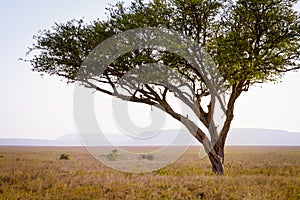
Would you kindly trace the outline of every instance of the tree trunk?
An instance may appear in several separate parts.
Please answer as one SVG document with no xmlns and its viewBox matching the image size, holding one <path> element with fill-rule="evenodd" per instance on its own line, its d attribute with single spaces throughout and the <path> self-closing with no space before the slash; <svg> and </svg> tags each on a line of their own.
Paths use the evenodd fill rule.
<svg viewBox="0 0 300 200">
<path fill-rule="evenodd" d="M 214 148 L 210 150 L 210 146 L 205 143 L 203 143 L 204 147 L 206 147 L 206 151 L 212 165 L 212 172 L 213 172 L 220 175 L 224 174 L 224 151 L 225 143 L 228 133 L 230 129 L 231 123 L 234 117 L 234 105 L 236 100 L 240 95 L 243 90 L 242 89 L 244 82 L 240 82 L 239 84 L 232 86 L 232 93 L 229 100 L 227 107 L 226 114 L 226 119 L 224 123 L 223 127 L 218 138 L 216 139 L 214 132 L 217 130 L 213 129 L 208 129 L 214 134 L 211 134 L 212 138 L 213 139 L 211 145 L 215 146 L 214 147 Z"/>
<path fill-rule="evenodd" d="M 223 175 L 224 173 L 224 167 L 222 162 L 223 158 L 222 158 L 214 152 L 210 152 L 209 151 L 208 156 L 212 165 L 212 172 L 219 175 Z"/>
</svg>

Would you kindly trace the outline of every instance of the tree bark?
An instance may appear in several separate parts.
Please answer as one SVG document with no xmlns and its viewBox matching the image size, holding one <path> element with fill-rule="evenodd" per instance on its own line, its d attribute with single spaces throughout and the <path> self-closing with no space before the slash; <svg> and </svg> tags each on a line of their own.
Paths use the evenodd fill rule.
<svg viewBox="0 0 300 200">
<path fill-rule="evenodd" d="M 228 133 L 230 129 L 231 123 L 234 117 L 234 105 L 236 100 L 240 95 L 242 92 L 242 88 L 244 84 L 243 82 L 240 83 L 232 87 L 232 93 L 230 97 L 226 112 L 226 119 L 224 123 L 223 127 L 217 140 L 217 142 L 213 141 L 213 146 L 214 146 L 212 151 L 207 151 L 207 153 L 212 165 L 212 171 L 217 174 L 221 175 L 224 174 L 224 166 L 225 158 L 224 151 L 225 143 Z"/>
<path fill-rule="evenodd" d="M 219 175 L 223 175 L 224 173 L 224 167 L 222 162 L 222 158 L 214 152 L 210 152 L 209 151 L 208 156 L 212 165 L 212 172 Z"/>
<path fill-rule="evenodd" d="M 212 172 L 219 175 L 223 175 L 224 173 L 224 165 L 223 167 L 224 154 L 220 155 L 219 154 L 215 149 L 216 146 L 213 146 L 211 142 L 207 139 L 205 139 L 202 143 L 206 153 L 207 154 L 212 166 Z M 221 150 L 220 152 L 222 152 Z"/>
</svg>

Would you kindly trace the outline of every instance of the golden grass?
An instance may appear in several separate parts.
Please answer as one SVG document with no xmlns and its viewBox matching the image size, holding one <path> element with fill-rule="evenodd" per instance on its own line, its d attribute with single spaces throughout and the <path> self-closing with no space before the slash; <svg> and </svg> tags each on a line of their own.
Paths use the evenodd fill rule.
<svg viewBox="0 0 300 200">
<path fill-rule="evenodd" d="M 198 148 L 192 147 L 176 162 L 164 168 L 154 172 L 141 174 L 133 174 L 115 171 L 105 166 L 93 158 L 84 148 L 76 147 L 0 147 L 0 199 L 101 199 L 211 199 L 215 200 L 220 199 L 300 199 L 300 147 L 226 147 L 226 153 L 225 176 L 216 176 L 210 172 L 210 164 L 207 158 L 199 160 L 198 155 Z M 59 160 L 59 156 L 63 153 L 70 155 L 70 160 Z"/>
</svg>

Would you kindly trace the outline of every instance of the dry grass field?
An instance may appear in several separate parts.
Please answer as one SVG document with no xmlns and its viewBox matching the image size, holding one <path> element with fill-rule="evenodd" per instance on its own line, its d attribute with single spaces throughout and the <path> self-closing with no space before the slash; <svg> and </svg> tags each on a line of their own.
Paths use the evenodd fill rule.
<svg viewBox="0 0 300 200">
<path fill-rule="evenodd" d="M 0 147 L 0 199 L 14 200 L 21 199 L 79 199 L 186 199 L 211 199 L 215 200 L 222 199 L 276 199 L 280 200 L 289 199 L 300 199 L 300 147 L 226 147 L 226 162 L 225 166 L 226 174 L 222 176 L 213 175 L 210 171 L 210 165 L 207 158 L 203 159 L 198 159 L 198 148 L 192 147 L 177 161 L 160 170 L 149 173 L 135 174 L 120 172 L 110 169 L 92 157 L 84 148 L 78 147 Z M 64 153 L 69 155 L 69 160 L 59 160 L 60 155 Z"/>
</svg>

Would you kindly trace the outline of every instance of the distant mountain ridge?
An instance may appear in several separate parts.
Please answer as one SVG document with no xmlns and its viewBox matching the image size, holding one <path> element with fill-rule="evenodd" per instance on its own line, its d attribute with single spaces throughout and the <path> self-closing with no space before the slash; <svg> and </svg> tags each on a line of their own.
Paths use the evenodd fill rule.
<svg viewBox="0 0 300 200">
<path fill-rule="evenodd" d="M 227 144 L 232 145 L 264 145 L 285 146 L 300 146 L 300 133 L 298 132 L 290 132 L 282 130 L 270 129 L 247 129 L 242 128 L 238 129 L 232 129 L 228 135 Z"/>
<path fill-rule="evenodd" d="M 229 134 L 227 140 L 226 145 L 258 145 L 265 146 L 300 146 L 300 133 L 294 132 L 290 132 L 282 130 L 262 129 L 251 129 L 240 128 L 236 129 L 232 129 Z M 109 143 L 91 138 L 90 141 L 91 141 L 90 145 L 108 146 L 112 145 L 117 146 L 152 146 L 181 145 L 185 145 L 186 143 L 180 141 L 178 130 L 161 130 L 158 135 L 155 131 L 150 131 L 140 134 L 143 136 L 148 136 L 143 139 L 137 139 L 124 134 L 104 134 Z M 84 146 L 80 139 L 80 136 L 76 134 L 67 134 L 55 140 L 29 139 L 9 139 L 11 138 L 4 139 L 0 139 L 0 146 Z M 188 144 L 195 145 L 200 144 L 186 131 L 181 132 L 181 134 L 185 135 L 185 139 L 192 141 Z"/>
</svg>

